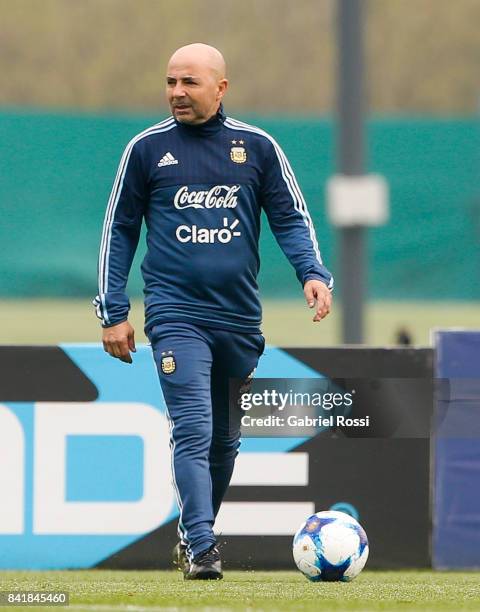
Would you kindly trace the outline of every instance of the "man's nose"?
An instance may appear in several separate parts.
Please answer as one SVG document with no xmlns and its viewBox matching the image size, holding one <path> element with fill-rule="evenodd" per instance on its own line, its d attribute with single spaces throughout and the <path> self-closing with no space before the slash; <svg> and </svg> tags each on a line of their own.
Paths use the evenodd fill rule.
<svg viewBox="0 0 480 612">
<path fill-rule="evenodd" d="M 180 98 L 184 97 L 185 93 L 183 85 L 181 82 L 177 82 L 174 87 L 172 93 L 172 94 L 174 98 Z"/>
</svg>

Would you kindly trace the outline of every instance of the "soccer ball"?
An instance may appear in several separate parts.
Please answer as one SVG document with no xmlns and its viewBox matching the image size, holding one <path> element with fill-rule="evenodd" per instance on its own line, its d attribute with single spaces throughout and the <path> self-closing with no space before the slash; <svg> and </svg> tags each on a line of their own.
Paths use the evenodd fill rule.
<svg viewBox="0 0 480 612">
<path fill-rule="evenodd" d="M 353 517 L 345 513 L 336 511 L 323 511 L 312 515 L 301 526 L 293 538 L 293 556 L 298 569 L 310 580 L 315 582 L 324 581 L 351 581 L 361 572 L 366 563 L 369 553 L 368 540 L 365 531 Z"/>
</svg>

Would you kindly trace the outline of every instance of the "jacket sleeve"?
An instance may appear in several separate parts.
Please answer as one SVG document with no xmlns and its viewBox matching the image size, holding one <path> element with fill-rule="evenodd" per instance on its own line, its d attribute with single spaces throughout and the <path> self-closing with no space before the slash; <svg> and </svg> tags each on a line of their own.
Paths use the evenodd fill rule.
<svg viewBox="0 0 480 612">
<path fill-rule="evenodd" d="M 137 143 L 131 141 L 123 153 L 107 206 L 103 228 L 98 264 L 98 294 L 93 301 L 97 316 L 101 321 L 103 327 L 109 327 L 127 320 L 130 307 L 130 303 L 125 291 L 129 272 L 138 243 L 146 200 L 147 189 Z"/>
<path fill-rule="evenodd" d="M 325 283 L 329 289 L 333 289 L 333 276 L 323 264 L 320 253 L 312 221 L 302 194 L 288 160 L 279 145 L 272 138 L 265 161 L 264 179 L 262 191 L 262 205 L 265 211 L 272 231 L 280 247 L 294 268 L 298 279 L 303 286 L 308 280 L 317 279 Z"/>
</svg>

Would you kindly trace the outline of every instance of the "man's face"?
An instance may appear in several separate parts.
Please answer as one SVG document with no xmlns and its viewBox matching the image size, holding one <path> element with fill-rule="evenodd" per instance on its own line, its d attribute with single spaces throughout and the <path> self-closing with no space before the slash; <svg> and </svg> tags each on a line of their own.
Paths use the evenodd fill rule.
<svg viewBox="0 0 480 612">
<path fill-rule="evenodd" d="M 172 58 L 167 68 L 166 91 L 167 98 L 173 115 L 179 122 L 190 124 L 197 124 L 205 122 L 216 113 L 226 87 L 226 79 L 219 78 L 216 72 L 209 67 L 193 62 L 186 62 Z"/>
</svg>

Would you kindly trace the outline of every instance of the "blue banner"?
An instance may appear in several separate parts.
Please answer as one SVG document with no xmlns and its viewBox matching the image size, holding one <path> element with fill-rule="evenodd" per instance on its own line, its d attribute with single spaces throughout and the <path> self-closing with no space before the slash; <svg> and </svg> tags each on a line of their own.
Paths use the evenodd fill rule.
<svg viewBox="0 0 480 612">
<path fill-rule="evenodd" d="M 433 526 L 433 565 L 439 569 L 480 568 L 480 332 L 468 331 L 438 331 L 436 335 L 436 359 L 437 397 L 434 421 L 435 433 L 434 509 Z"/>
<path fill-rule="evenodd" d="M 257 418 L 257 431 L 244 435 L 231 484 L 214 525 L 215 533 L 226 546 L 230 567 L 292 568 L 291 538 L 302 522 L 316 511 L 340 508 L 361 519 L 371 541 L 370 567 L 428 567 L 429 511 L 428 503 L 429 455 L 428 427 L 431 402 L 431 351 L 427 349 L 286 349 L 268 346 L 256 371 L 257 382 L 270 381 L 269 394 L 261 393 L 265 418 L 245 404 L 245 419 Z M 140 569 L 170 567 L 172 546 L 176 543 L 178 510 L 171 481 L 168 418 L 150 346 L 138 346 L 132 366 L 107 356 L 100 345 L 84 345 L 0 347 L 0 569 L 57 569 L 98 567 Z M 318 399 L 325 413 L 321 426 L 310 426 L 304 419 L 318 413 Z M 288 424 L 272 436 L 266 423 L 272 415 Z M 254 386 L 241 397 L 259 409 Z M 352 424 L 338 422 L 339 415 L 351 420 Z"/>
</svg>

